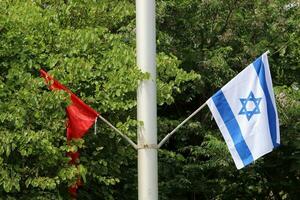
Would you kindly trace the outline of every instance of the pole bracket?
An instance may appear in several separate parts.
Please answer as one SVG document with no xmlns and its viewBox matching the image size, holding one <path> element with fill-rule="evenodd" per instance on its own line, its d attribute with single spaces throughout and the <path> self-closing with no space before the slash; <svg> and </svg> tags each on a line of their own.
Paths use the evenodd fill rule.
<svg viewBox="0 0 300 200">
<path fill-rule="evenodd" d="M 158 145 L 156 144 L 140 144 L 142 145 L 137 145 L 137 148 L 138 150 L 143 149 L 158 149 Z"/>
</svg>

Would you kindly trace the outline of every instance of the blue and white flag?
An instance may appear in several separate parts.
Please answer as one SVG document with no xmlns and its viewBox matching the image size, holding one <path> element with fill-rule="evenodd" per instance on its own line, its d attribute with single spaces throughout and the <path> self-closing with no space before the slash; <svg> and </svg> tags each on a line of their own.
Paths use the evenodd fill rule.
<svg viewBox="0 0 300 200">
<path fill-rule="evenodd" d="M 247 67 L 210 98 L 207 103 L 225 140 L 237 168 L 240 169 L 262 156 L 270 152 L 280 144 L 280 138 L 278 117 L 272 85 L 271 77 L 267 55 L 265 52 L 264 54 Z"/>
</svg>

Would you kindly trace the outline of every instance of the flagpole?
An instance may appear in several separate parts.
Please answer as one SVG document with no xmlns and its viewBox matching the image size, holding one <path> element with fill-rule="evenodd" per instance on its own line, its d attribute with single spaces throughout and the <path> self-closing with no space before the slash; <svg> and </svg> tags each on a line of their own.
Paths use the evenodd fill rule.
<svg viewBox="0 0 300 200">
<path fill-rule="evenodd" d="M 203 104 L 189 116 L 183 121 L 174 129 L 168 134 L 164 137 L 164 138 L 158 145 L 158 150 L 174 133 L 182 126 L 190 119 L 195 115 L 207 105 L 206 102 Z"/>
<path fill-rule="evenodd" d="M 136 37 L 137 59 L 137 64 L 142 72 L 146 72 L 150 74 L 149 80 L 144 80 L 140 82 L 137 92 L 137 119 L 143 122 L 143 124 L 139 126 L 137 131 L 138 147 L 138 200 L 158 200 L 158 180 L 157 157 L 157 114 L 156 91 L 156 45 L 155 10 L 155 0 L 136 0 Z"/>
<path fill-rule="evenodd" d="M 97 116 L 103 121 L 114 130 L 122 136 L 120 137 L 123 137 L 133 148 L 137 150 L 138 148 L 136 144 L 128 137 L 124 134 L 118 129 L 114 126 L 108 121 L 100 115 Z M 96 132 L 96 127 L 95 129 L 95 134 Z M 97 122 L 95 119 L 95 123 Z"/>
</svg>

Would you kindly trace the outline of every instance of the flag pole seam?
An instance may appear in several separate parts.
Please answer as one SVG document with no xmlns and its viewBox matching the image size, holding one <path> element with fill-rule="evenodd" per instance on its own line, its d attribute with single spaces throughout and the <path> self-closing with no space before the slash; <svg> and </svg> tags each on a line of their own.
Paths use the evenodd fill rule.
<svg viewBox="0 0 300 200">
<path fill-rule="evenodd" d="M 195 115 L 207 105 L 206 102 L 203 104 L 189 116 L 183 121 L 174 129 L 168 134 L 164 137 L 162 141 L 159 143 L 157 148 L 159 149 L 176 131 L 182 126 L 190 119 Z"/>
<path fill-rule="evenodd" d="M 136 144 L 128 137 L 124 134 L 118 129 L 114 126 L 108 121 L 100 115 L 98 117 L 103 121 L 114 130 L 122 136 L 120 137 L 123 137 L 133 148 L 137 150 L 138 148 Z"/>
</svg>

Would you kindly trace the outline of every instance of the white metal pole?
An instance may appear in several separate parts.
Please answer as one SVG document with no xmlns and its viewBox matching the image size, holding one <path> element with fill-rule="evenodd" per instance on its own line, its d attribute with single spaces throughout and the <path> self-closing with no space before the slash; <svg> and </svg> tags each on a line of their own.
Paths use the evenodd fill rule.
<svg viewBox="0 0 300 200">
<path fill-rule="evenodd" d="M 150 80 L 140 81 L 137 93 L 137 119 L 144 124 L 138 127 L 138 200 L 158 200 L 158 181 L 157 158 L 157 114 L 156 91 L 156 39 L 155 16 L 155 0 L 136 0 L 136 28 L 137 50 L 137 66 L 144 72 L 148 72 L 150 75 Z"/>
</svg>

